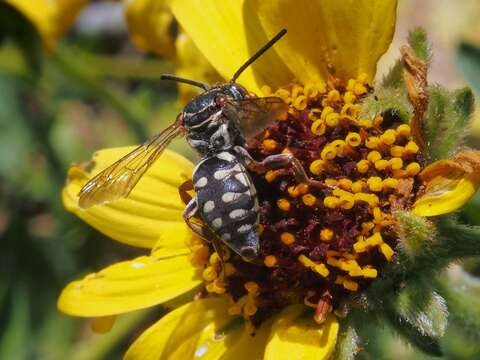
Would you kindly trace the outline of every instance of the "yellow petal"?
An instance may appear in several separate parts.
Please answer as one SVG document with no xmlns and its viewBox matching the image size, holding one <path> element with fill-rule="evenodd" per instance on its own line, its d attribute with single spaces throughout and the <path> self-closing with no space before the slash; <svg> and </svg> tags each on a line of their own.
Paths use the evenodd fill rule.
<svg viewBox="0 0 480 360">
<path fill-rule="evenodd" d="M 273 360 L 292 359 L 292 355 L 294 354 L 295 359 L 317 359 L 315 360 L 327 359 L 331 356 L 335 348 L 339 328 L 339 324 L 335 316 L 330 315 L 322 326 L 315 323 L 311 317 L 303 317 L 306 308 L 303 305 L 295 305 L 286 309 L 278 316 L 278 320 L 273 324 L 271 335 L 266 348 L 265 356 L 265 360 Z"/>
<path fill-rule="evenodd" d="M 191 236 L 191 232 L 184 223 L 182 215 L 185 206 L 179 197 L 178 188 L 184 181 L 190 178 L 193 170 L 193 164 L 181 156 L 167 149 L 159 159 L 146 173 L 127 198 L 103 205 L 95 206 L 84 210 L 78 206 L 78 193 L 87 180 L 133 149 L 133 146 L 100 150 L 93 157 L 94 166 L 91 172 L 87 174 L 80 166 L 75 166 L 70 169 L 67 184 L 62 194 L 64 204 L 67 209 L 101 232 L 118 241 L 139 247 L 152 248 L 159 239 L 163 247 L 183 248 L 186 239 Z"/>
<path fill-rule="evenodd" d="M 7 0 L 7 2 L 13 5 L 27 17 L 36 27 L 39 31 L 43 39 L 45 45 L 48 49 L 52 49 L 56 44 L 60 38 L 73 24 L 77 15 L 84 5 L 88 4 L 88 0 Z"/>
<path fill-rule="evenodd" d="M 169 0 L 130 0 L 125 2 L 124 10 L 125 12 L 125 18 L 129 33 L 134 44 L 141 49 L 148 52 L 153 52 L 171 59 L 175 57 L 174 34 L 171 29 L 175 21 L 169 7 Z"/>
<path fill-rule="evenodd" d="M 70 283 L 62 292 L 58 301 L 58 308 L 63 312 L 73 316 L 96 317 L 114 315 L 144 308 L 159 304 L 174 298 L 188 291 L 201 284 L 201 277 L 191 265 L 188 259 L 188 250 L 184 250 L 184 254 L 179 251 L 177 255 L 164 256 L 161 251 L 155 252 L 150 256 L 143 256 L 130 261 L 121 262 L 110 266 L 97 273 L 87 275 L 84 279 Z"/>
<path fill-rule="evenodd" d="M 343 79 L 355 78 L 362 73 L 368 74 L 368 81 L 372 81 L 375 75 L 377 62 L 389 47 L 393 36 L 396 18 L 396 0 L 299 0 L 295 1 L 285 0 L 273 1 L 257 0 L 248 1 L 245 15 L 255 13 L 269 38 L 282 28 L 286 28 L 289 32 L 276 46 L 279 55 L 297 79 L 303 84 L 314 79 L 327 79 L 330 74 Z"/>
<path fill-rule="evenodd" d="M 104 334 L 109 332 L 112 328 L 115 322 L 117 317 L 115 316 L 105 316 L 101 317 L 93 318 L 90 322 L 90 327 L 93 332 L 100 334 Z"/>
<path fill-rule="evenodd" d="M 176 74 L 181 77 L 209 84 L 213 84 L 220 83 L 224 81 L 208 61 L 199 50 L 190 38 L 184 33 L 180 33 L 175 42 L 177 54 L 176 61 Z M 179 106 L 183 105 L 199 94 L 199 89 L 187 84 L 178 83 L 179 95 Z"/>
<path fill-rule="evenodd" d="M 125 360 L 153 360 L 162 359 L 179 360 L 198 359 L 209 360 L 226 359 L 230 360 L 241 359 L 263 359 L 263 353 L 270 329 L 270 321 L 263 325 L 257 330 L 254 336 L 247 332 L 239 319 L 228 314 L 228 303 L 225 298 L 206 298 L 189 303 L 169 313 L 143 333 L 130 348 L 125 356 Z"/>
<path fill-rule="evenodd" d="M 172 2 L 172 11 L 184 30 L 208 60 L 224 79 L 230 79 L 240 66 L 270 39 L 263 30 L 256 14 L 244 12 L 244 1 L 240 0 L 177 0 Z M 238 82 L 243 85 L 250 91 L 261 94 L 260 88 L 265 84 L 275 88 L 290 82 L 293 76 L 275 50 L 277 45 L 275 45 L 240 76 Z"/>
<path fill-rule="evenodd" d="M 426 187 L 424 193 L 416 201 L 413 206 L 412 211 L 415 215 L 422 216 L 436 216 L 452 212 L 460 208 L 464 205 L 473 197 L 480 186 L 480 178 L 479 163 L 480 153 L 473 151 L 460 152 L 454 160 L 441 160 L 434 163 L 425 168 L 420 175 Z M 468 156 L 465 159 L 464 155 Z"/>
</svg>

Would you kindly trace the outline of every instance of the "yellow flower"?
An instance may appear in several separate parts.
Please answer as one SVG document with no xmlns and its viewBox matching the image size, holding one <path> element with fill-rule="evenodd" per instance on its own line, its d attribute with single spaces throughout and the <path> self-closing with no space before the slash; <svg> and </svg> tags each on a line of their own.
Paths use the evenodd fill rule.
<svg viewBox="0 0 480 360">
<path fill-rule="evenodd" d="M 208 83 L 216 83 L 222 80 L 218 73 L 206 59 L 191 40 L 178 25 L 170 9 L 171 0 L 124 0 L 125 17 L 129 33 L 133 43 L 139 48 L 147 52 L 152 52 L 165 57 L 175 63 L 175 71 L 178 76 L 189 78 L 193 78 L 198 81 Z M 196 89 L 184 84 L 179 83 L 179 103 L 184 104 L 199 93 Z"/>
<path fill-rule="evenodd" d="M 191 177 L 194 165 L 169 150 L 149 170 L 128 197 L 105 205 L 84 209 L 78 207 L 78 192 L 89 179 L 133 148 L 103 149 L 94 156 L 92 170 L 88 173 L 81 164 L 71 168 L 63 196 L 66 208 L 100 231 L 116 240 L 132 245 L 150 249 L 152 254 L 116 264 L 68 285 L 59 297 L 58 308 L 67 314 L 86 317 L 107 317 L 167 302 L 187 293 L 196 293 L 195 300 L 173 310 L 144 332 L 127 351 L 126 359 L 203 358 L 328 359 L 334 353 L 340 326 L 335 314 L 348 295 L 362 290 L 377 278 L 387 263 L 396 261 L 395 210 L 407 210 L 421 216 L 431 216 L 452 211 L 463 205 L 480 185 L 478 152 L 460 151 L 453 160 L 435 163 L 422 170 L 424 163 L 410 126 L 396 119 L 378 115 L 368 118 L 361 117 L 361 101 L 371 89 L 377 61 L 390 44 L 395 24 L 396 1 L 377 0 L 347 1 L 228 1 L 184 0 L 171 2 L 172 10 L 185 32 L 220 74 L 227 80 L 250 55 L 283 27 L 289 34 L 243 73 L 238 81 L 250 91 L 280 97 L 289 105 L 288 118 L 282 118 L 257 136 L 248 149 L 258 161 L 269 155 L 289 152 L 296 156 L 315 181 L 311 184 L 298 183 L 286 170 L 271 170 L 255 183 L 264 213 L 260 227 L 262 264 L 247 263 L 227 248 L 223 249 L 223 264 L 212 246 L 192 234 L 182 219 L 183 204 L 177 192 L 178 187 Z"/>
<path fill-rule="evenodd" d="M 79 12 L 88 2 L 88 0 L 6 0 L 24 14 L 36 27 L 40 33 L 44 42 L 45 47 L 50 50 L 54 48 L 61 36 L 70 28 Z"/>
</svg>

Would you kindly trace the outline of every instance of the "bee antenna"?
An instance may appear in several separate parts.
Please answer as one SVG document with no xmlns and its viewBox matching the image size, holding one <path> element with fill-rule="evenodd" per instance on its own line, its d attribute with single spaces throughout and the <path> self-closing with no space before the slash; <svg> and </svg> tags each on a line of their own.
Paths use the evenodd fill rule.
<svg viewBox="0 0 480 360">
<path fill-rule="evenodd" d="M 209 86 L 207 84 L 188 79 L 182 78 L 175 75 L 169 74 L 164 74 L 160 76 L 161 81 L 162 80 L 167 80 L 179 82 L 184 83 L 198 87 L 206 91 L 209 90 Z"/>
<path fill-rule="evenodd" d="M 261 56 L 281 38 L 287 33 L 287 29 L 283 29 L 278 33 L 260 49 L 248 60 L 236 71 L 231 80 L 232 83 L 236 81 L 237 79 L 245 69 L 255 61 Z"/>
</svg>

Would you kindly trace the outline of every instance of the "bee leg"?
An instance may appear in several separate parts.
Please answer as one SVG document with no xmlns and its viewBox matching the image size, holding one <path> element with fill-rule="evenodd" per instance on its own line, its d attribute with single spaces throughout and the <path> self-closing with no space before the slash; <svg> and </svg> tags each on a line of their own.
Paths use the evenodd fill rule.
<svg viewBox="0 0 480 360">
<path fill-rule="evenodd" d="M 225 272 L 224 259 L 225 255 L 220 239 L 206 226 L 194 220 L 198 215 L 198 207 L 196 202 L 196 198 L 191 198 L 186 207 L 184 211 L 183 216 L 184 220 L 191 230 L 197 235 L 205 241 L 212 244 L 220 259 L 221 271 L 219 277 L 222 281 L 225 277 Z"/>
<path fill-rule="evenodd" d="M 192 198 L 192 196 L 187 192 L 193 190 L 193 183 L 191 179 L 190 179 L 181 184 L 179 188 L 178 189 L 180 197 L 185 204 L 188 205 Z"/>
<path fill-rule="evenodd" d="M 309 178 L 300 161 L 291 153 L 286 153 L 270 155 L 260 162 L 254 160 L 245 148 L 236 145 L 235 150 L 249 170 L 262 174 L 270 170 L 291 167 L 297 182 L 309 184 L 314 187 L 324 187 L 324 185 L 317 181 Z"/>
</svg>

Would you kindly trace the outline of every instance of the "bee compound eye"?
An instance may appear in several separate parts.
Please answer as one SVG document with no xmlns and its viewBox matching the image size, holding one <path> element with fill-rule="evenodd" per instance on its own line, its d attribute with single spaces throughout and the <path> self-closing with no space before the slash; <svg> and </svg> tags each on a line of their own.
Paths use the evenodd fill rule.
<svg viewBox="0 0 480 360">
<path fill-rule="evenodd" d="M 258 257 L 258 249 L 257 249 L 253 247 L 244 247 L 240 250 L 240 254 L 244 260 L 249 261 L 251 261 Z"/>
</svg>

